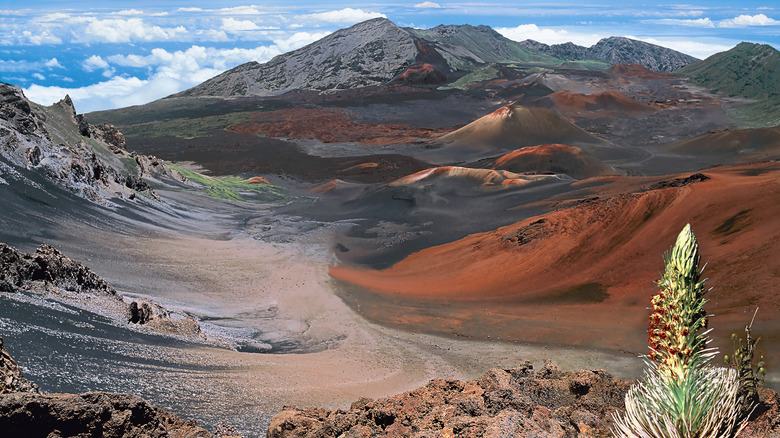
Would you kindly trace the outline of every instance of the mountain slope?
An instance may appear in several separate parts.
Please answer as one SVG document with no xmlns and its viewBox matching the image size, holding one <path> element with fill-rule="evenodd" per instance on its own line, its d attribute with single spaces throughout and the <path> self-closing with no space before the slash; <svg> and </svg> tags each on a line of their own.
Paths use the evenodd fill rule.
<svg viewBox="0 0 780 438">
<path fill-rule="evenodd" d="M 729 110 L 730 115 L 740 127 L 749 128 L 775 126 L 780 123 L 780 52 L 770 46 L 744 42 L 727 51 L 715 54 L 704 60 L 693 63 L 676 71 L 675 74 L 686 77 L 692 82 L 708 88 L 715 92 L 731 96 L 735 96 L 758 100 L 754 104 Z"/>
<path fill-rule="evenodd" d="M 762 45 L 744 42 L 727 51 L 715 54 L 704 60 L 693 63 L 679 69 L 674 73 L 688 78 L 693 82 L 707 87 L 716 92 L 732 96 L 738 96 L 757 99 L 780 96 L 780 90 L 778 86 L 780 82 L 780 52 L 769 45 Z"/>
<path fill-rule="evenodd" d="M 446 59 L 448 54 L 456 55 L 465 53 L 464 49 L 484 63 L 495 63 L 518 62 L 541 63 L 552 65 L 559 64 L 561 61 L 550 55 L 525 47 L 503 36 L 488 26 L 482 25 L 478 26 L 464 25 L 442 25 L 429 29 L 406 29 L 411 33 L 418 37 L 438 44 L 437 48 Z"/>
<path fill-rule="evenodd" d="M 414 37 L 388 20 L 378 17 L 335 32 L 316 42 L 291 52 L 277 56 L 267 63 L 250 62 L 227 71 L 195 87 L 178 94 L 182 96 L 226 96 L 268 94 L 296 89 L 316 89 L 320 90 L 349 88 L 387 83 L 416 61 L 421 51 Z"/>
<path fill-rule="evenodd" d="M 596 44 L 588 48 L 570 43 L 554 45 L 548 45 L 532 40 L 526 40 L 519 43 L 521 46 L 567 60 L 580 60 L 591 59 L 603 61 L 612 65 L 624 63 L 642 65 L 652 70 L 670 72 L 695 61 L 696 58 L 668 48 L 644 42 L 622 37 L 609 37 L 601 40 Z"/>
</svg>

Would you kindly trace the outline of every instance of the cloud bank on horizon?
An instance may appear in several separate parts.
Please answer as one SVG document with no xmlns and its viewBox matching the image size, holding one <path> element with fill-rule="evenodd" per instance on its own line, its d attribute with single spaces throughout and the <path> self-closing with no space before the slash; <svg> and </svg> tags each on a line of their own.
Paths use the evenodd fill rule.
<svg viewBox="0 0 780 438">
<path fill-rule="evenodd" d="M 385 17 L 402 26 L 427 28 L 442 24 L 486 24 L 515 41 L 530 39 L 549 44 L 571 42 L 588 47 L 609 36 L 624 36 L 671 48 L 701 58 L 729 49 L 741 41 L 765 43 L 780 47 L 780 8 L 772 7 L 773 2 L 753 2 L 697 1 L 686 5 L 634 6 L 613 0 L 574 8 L 568 2 L 554 1 L 545 4 L 424 1 L 362 4 L 304 1 L 292 5 L 281 1 L 267 1 L 260 5 L 247 5 L 233 1 L 207 2 L 200 0 L 183 2 L 181 7 L 160 6 L 153 0 L 104 2 L 81 2 L 63 10 L 57 0 L 34 0 L 32 4 L 8 6 L 0 0 L 0 81 L 22 86 L 29 99 L 48 106 L 69 94 L 80 113 L 146 103 L 194 86 L 228 69 L 249 61 L 266 62 L 275 56 L 314 42 L 334 31 L 371 18 Z"/>
</svg>

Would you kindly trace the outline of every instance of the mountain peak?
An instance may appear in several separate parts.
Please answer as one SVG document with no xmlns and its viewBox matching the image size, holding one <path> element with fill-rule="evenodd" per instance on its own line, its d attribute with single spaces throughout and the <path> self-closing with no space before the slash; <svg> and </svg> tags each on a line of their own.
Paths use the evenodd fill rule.
<svg viewBox="0 0 780 438">
<path fill-rule="evenodd" d="M 342 89 L 387 83 L 414 63 L 419 53 L 414 37 L 387 19 L 380 17 L 358 23 L 348 28 L 339 30 L 309 45 L 285 54 L 276 56 L 267 63 L 250 62 L 234 68 L 193 88 L 178 94 L 178 96 L 220 96 L 276 94 L 295 89 L 313 89 L 317 90 Z"/>
</svg>

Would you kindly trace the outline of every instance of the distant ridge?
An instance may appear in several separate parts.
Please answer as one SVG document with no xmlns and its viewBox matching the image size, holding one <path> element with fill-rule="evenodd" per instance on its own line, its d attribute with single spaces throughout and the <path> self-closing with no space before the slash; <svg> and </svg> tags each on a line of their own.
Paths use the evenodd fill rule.
<svg viewBox="0 0 780 438">
<path fill-rule="evenodd" d="M 337 31 L 304 47 L 275 57 L 266 63 L 250 62 L 240 65 L 185 91 L 175 94 L 171 97 L 276 95 L 293 90 L 330 90 L 349 89 L 393 83 L 420 85 L 432 85 L 452 83 L 469 74 L 494 64 L 516 64 L 532 66 L 579 68 L 576 63 L 569 65 L 565 61 L 593 61 L 606 62 L 610 64 L 627 63 L 639 64 L 654 70 L 671 71 L 696 59 L 666 48 L 624 38 L 607 38 L 588 49 L 570 43 L 551 46 L 529 40 L 521 43 L 510 40 L 487 26 L 451 25 L 425 29 L 401 28 L 385 18 L 375 18 Z"/>
<path fill-rule="evenodd" d="M 563 44 L 549 45 L 532 40 L 526 40 L 519 43 L 523 47 L 545 53 L 557 58 L 574 61 L 591 59 L 603 61 L 611 65 L 620 64 L 638 64 L 655 71 L 670 72 L 696 61 L 696 58 L 671 49 L 656 45 L 623 37 L 609 37 L 601 40 L 596 44 L 588 48 L 568 42 Z"/>
<path fill-rule="evenodd" d="M 753 104 L 730 110 L 729 114 L 737 123 L 738 127 L 748 128 L 767 127 L 780 125 L 780 51 L 768 45 L 764 45 L 742 42 L 730 50 L 712 55 L 706 59 L 689 65 L 673 72 L 677 75 L 686 77 L 692 82 L 703 86 L 715 92 L 730 96 L 742 97 L 757 100 Z"/>
<path fill-rule="evenodd" d="M 678 70 L 676 74 L 687 77 L 693 82 L 707 87 L 714 91 L 731 96 L 739 96 L 749 98 L 757 98 L 776 97 L 780 96 L 780 52 L 771 46 L 742 42 L 730 50 L 712 55 L 704 60 L 693 63 Z"/>
<path fill-rule="evenodd" d="M 410 33 L 425 40 L 437 43 L 437 48 L 441 54 L 451 62 L 449 57 L 466 55 L 466 51 L 482 63 L 526 62 L 533 63 L 559 64 L 561 60 L 540 51 L 525 47 L 519 43 L 505 37 L 490 27 L 483 25 L 478 26 L 464 25 L 442 25 L 429 29 L 418 29 L 406 28 Z"/>
</svg>

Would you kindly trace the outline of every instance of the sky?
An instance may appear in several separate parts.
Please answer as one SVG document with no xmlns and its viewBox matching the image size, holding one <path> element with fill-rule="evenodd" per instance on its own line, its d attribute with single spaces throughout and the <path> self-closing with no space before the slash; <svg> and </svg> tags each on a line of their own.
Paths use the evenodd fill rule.
<svg viewBox="0 0 780 438">
<path fill-rule="evenodd" d="M 266 62 L 275 56 L 302 47 L 334 31 L 371 18 L 384 17 L 403 27 L 428 28 L 443 24 L 489 25 L 513 41 L 531 39 L 549 44 L 571 42 L 588 47 L 609 36 L 623 36 L 665 46 L 702 59 L 746 41 L 780 47 L 780 7 L 776 0 L 751 1 L 693 0 L 683 3 L 657 3 L 612 0 L 521 2 L 419 0 L 383 2 L 264 1 L 140 0 L 131 1 L 95 0 L 0 0 L 0 81 L 20 86 L 28 98 L 47 106 L 70 94 L 79 113 L 143 104 L 195 86 L 228 69 L 250 61 Z"/>
</svg>

